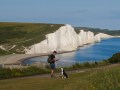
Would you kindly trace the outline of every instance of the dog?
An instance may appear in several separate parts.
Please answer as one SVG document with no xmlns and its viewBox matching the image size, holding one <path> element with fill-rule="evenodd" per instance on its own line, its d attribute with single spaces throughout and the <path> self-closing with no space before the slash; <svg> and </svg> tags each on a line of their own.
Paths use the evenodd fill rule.
<svg viewBox="0 0 120 90">
<path fill-rule="evenodd" d="M 64 69 L 62 68 L 61 67 L 61 72 L 62 78 L 68 78 L 68 76 Z"/>
</svg>

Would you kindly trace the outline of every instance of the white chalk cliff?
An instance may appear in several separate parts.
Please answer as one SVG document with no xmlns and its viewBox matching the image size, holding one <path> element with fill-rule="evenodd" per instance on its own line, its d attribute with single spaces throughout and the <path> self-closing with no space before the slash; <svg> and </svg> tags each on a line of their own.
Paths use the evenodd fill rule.
<svg viewBox="0 0 120 90">
<path fill-rule="evenodd" d="M 84 30 L 80 30 L 80 32 L 81 33 L 77 34 L 72 26 L 67 24 L 68 25 L 62 26 L 61 26 L 56 32 L 52 33 L 46 35 L 46 39 L 39 43 L 35 44 L 28 48 L 31 48 L 26 50 L 26 54 L 44 53 L 48 53 L 54 51 L 70 51 L 75 50 L 80 46 L 84 46 L 85 44 L 89 44 L 97 42 L 99 42 L 102 40 L 100 39 L 109 38 L 113 37 L 110 35 L 106 35 L 108 34 L 101 33 L 94 35 L 94 33 L 90 31 L 86 32 Z"/>
</svg>

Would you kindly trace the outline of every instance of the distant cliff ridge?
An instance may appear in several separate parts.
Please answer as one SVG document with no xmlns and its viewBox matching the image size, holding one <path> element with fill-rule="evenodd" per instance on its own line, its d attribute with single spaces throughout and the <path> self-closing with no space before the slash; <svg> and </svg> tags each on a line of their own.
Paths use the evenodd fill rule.
<svg viewBox="0 0 120 90">
<path fill-rule="evenodd" d="M 54 51 L 54 50 L 59 51 L 71 51 L 75 50 L 80 46 L 84 46 L 85 44 L 89 44 L 97 42 L 99 42 L 103 39 L 106 38 L 110 38 L 114 36 L 112 36 L 107 34 L 101 33 L 97 33 L 99 34 L 94 35 L 94 33 L 90 31 L 85 32 L 84 30 L 80 30 L 80 32 L 81 33 L 77 34 L 72 26 L 67 24 L 68 25 L 62 26 L 56 31 L 57 32 L 51 33 L 46 35 L 46 39 L 39 43 L 33 45 L 28 48 L 30 49 L 25 49 L 26 54 L 44 53 L 48 53 Z"/>
</svg>

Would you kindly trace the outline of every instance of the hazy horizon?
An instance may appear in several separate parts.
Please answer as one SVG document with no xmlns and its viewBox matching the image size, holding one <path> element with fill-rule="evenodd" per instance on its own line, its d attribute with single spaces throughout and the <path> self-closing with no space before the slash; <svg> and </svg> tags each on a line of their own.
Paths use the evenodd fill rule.
<svg viewBox="0 0 120 90">
<path fill-rule="evenodd" d="M 116 0 L 117 1 L 109 0 L 58 0 L 60 1 L 54 0 L 0 0 L 0 22 L 21 22 L 40 23 L 45 23 L 64 24 L 69 24 L 75 27 L 88 27 L 105 29 L 114 30 L 120 30 L 120 4 L 119 6 L 120 1 Z"/>
</svg>

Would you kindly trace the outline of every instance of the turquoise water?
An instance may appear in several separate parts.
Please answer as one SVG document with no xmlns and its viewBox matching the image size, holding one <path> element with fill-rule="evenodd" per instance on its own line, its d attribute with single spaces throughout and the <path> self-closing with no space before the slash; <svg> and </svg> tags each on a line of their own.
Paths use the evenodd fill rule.
<svg viewBox="0 0 120 90">
<path fill-rule="evenodd" d="M 120 38 L 110 38 L 112 39 L 107 39 L 103 40 L 99 43 L 97 43 L 89 45 L 85 45 L 84 47 L 80 47 L 77 51 L 67 53 L 55 55 L 57 56 L 55 57 L 61 59 L 56 63 L 59 65 L 69 65 L 73 64 L 77 62 L 80 63 L 87 62 L 91 62 L 104 60 L 109 58 L 115 53 L 120 52 Z M 23 62 L 25 63 L 32 64 L 30 63 L 38 62 L 42 61 L 45 62 L 47 61 L 47 57 L 45 56 L 41 57 L 38 57 L 29 59 Z"/>
</svg>

